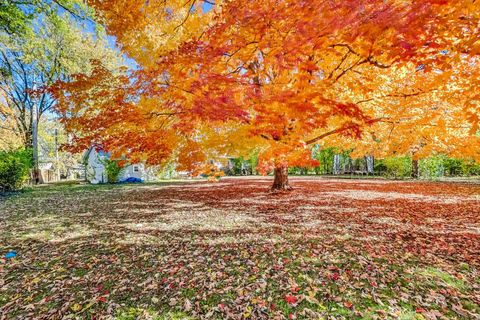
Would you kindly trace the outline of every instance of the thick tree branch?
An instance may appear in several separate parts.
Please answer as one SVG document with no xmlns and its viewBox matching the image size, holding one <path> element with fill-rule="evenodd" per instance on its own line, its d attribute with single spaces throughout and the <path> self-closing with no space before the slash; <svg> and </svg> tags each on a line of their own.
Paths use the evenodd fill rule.
<svg viewBox="0 0 480 320">
<path fill-rule="evenodd" d="M 386 65 L 379 62 L 373 59 L 373 58 L 370 54 L 369 56 L 365 58 L 369 63 L 376 66 L 380 68 L 388 68 L 392 66 L 390 65 Z M 334 44 L 330 46 L 333 48 L 338 47 L 342 47 L 347 48 L 348 51 L 353 54 L 359 57 L 364 57 L 361 55 L 353 49 L 350 45 L 346 44 Z"/>
<path fill-rule="evenodd" d="M 317 142 L 329 136 L 349 130 L 354 128 L 358 126 L 358 124 L 352 124 L 347 126 L 338 128 L 337 129 L 326 132 L 312 139 L 305 141 L 306 144 L 309 145 Z M 366 121 L 366 124 L 370 125 L 374 123 L 383 121 L 387 119 L 389 119 L 385 117 L 380 117 L 382 118 L 373 119 Z"/>
</svg>

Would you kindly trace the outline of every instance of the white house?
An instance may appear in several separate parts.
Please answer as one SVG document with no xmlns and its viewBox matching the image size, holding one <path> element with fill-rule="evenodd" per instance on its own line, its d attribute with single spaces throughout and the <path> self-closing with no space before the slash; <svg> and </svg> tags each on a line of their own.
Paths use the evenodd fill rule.
<svg viewBox="0 0 480 320">
<path fill-rule="evenodd" d="M 104 183 L 108 182 L 106 170 L 105 169 L 104 160 L 109 159 L 110 154 L 102 150 L 98 150 L 92 146 L 85 153 L 83 157 L 83 163 L 85 167 L 85 174 L 86 180 L 93 184 Z M 156 172 L 155 168 L 148 168 L 142 163 L 137 163 L 126 166 L 119 176 L 118 181 L 123 181 L 129 178 L 136 178 L 145 181 L 151 181 L 156 180 Z"/>
</svg>

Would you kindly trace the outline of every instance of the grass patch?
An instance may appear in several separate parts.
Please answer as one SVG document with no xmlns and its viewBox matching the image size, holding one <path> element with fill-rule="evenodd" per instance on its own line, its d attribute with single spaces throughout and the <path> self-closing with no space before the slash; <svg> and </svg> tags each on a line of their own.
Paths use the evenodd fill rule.
<svg viewBox="0 0 480 320">
<path fill-rule="evenodd" d="M 134 307 L 126 309 L 128 310 L 123 310 L 117 313 L 116 320 L 139 320 L 143 319 L 156 320 L 191 320 L 195 319 L 182 312 L 173 312 L 159 313 L 153 310 L 149 309 L 133 308 Z"/>
<path fill-rule="evenodd" d="M 431 266 L 418 270 L 418 274 L 419 274 L 430 280 L 433 280 L 437 284 L 454 288 L 458 290 L 465 290 L 465 285 L 464 281 L 453 276 L 448 273 L 441 270 L 437 268 Z"/>
<path fill-rule="evenodd" d="M 216 184 L 188 183 L 125 185 L 51 185 L 0 199 L 0 224 L 4 225 L 4 233 L 0 232 L 0 256 L 8 250 L 18 251 L 18 257 L 0 262 L 0 312 L 7 318 L 68 317 L 73 307 L 54 302 L 70 301 L 84 306 L 78 313 L 82 318 L 145 319 L 178 319 L 242 317 L 288 319 L 290 315 L 299 319 L 423 319 L 417 308 L 439 313 L 446 319 L 460 318 L 462 314 L 475 316 L 480 314 L 477 302 L 479 278 L 477 260 L 464 258 L 480 250 L 479 243 L 474 241 L 466 248 L 464 230 L 471 238 L 471 225 L 480 223 L 472 212 L 478 212 L 480 203 L 467 202 L 453 214 L 450 205 L 434 199 L 450 188 L 445 198 L 480 192 L 470 186 L 450 187 L 446 185 L 366 182 L 358 184 L 345 181 L 296 181 L 294 192 L 272 196 L 267 193 L 268 184 L 251 179 L 237 180 L 226 179 Z M 347 192 L 351 194 L 374 194 L 373 199 L 359 201 L 338 196 Z M 386 227 L 376 224 L 370 217 L 394 219 L 399 222 Z M 411 200 L 411 193 L 421 187 L 424 198 Z M 460 232 L 451 234 L 441 228 L 447 224 Z M 447 253 L 441 245 L 447 237 L 451 248 Z M 443 223 L 432 229 L 432 215 Z M 458 278 L 445 270 L 456 270 L 463 278 Z M 297 297 L 297 302 L 287 302 L 286 295 Z M 325 207 L 340 208 L 326 212 L 318 209 Z M 381 200 L 377 194 L 386 194 Z"/>
</svg>

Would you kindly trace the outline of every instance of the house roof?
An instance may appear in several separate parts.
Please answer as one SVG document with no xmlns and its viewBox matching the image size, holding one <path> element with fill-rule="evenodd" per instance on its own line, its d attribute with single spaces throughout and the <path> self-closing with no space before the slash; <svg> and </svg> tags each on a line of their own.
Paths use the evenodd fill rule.
<svg viewBox="0 0 480 320">
<path fill-rule="evenodd" d="M 83 164 L 87 164 L 88 162 L 89 157 L 92 150 L 93 150 L 93 146 L 92 146 L 87 150 L 86 150 L 82 158 L 82 162 Z"/>
<path fill-rule="evenodd" d="M 92 151 L 94 150 L 100 155 L 98 156 L 102 156 L 108 159 L 109 159 L 111 154 L 108 152 L 106 152 L 102 149 L 96 149 L 95 146 L 91 146 L 84 154 L 82 158 L 82 163 L 87 165 L 89 157 Z"/>
<path fill-rule="evenodd" d="M 54 168 L 54 164 L 51 162 L 47 162 L 45 163 L 39 163 L 38 165 L 39 169 L 44 170 L 50 170 Z"/>
</svg>

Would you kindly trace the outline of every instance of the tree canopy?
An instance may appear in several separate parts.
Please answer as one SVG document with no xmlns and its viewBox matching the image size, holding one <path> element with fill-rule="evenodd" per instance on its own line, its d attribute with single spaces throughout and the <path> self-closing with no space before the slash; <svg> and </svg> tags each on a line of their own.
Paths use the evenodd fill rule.
<svg viewBox="0 0 480 320">
<path fill-rule="evenodd" d="M 192 171 L 207 159 L 223 154 L 243 154 L 255 148 L 260 150 L 260 167 L 264 171 L 294 165 L 314 165 L 308 145 L 316 143 L 356 146 L 358 151 L 380 155 L 414 153 L 419 156 L 437 152 L 462 155 L 479 159 L 479 94 L 473 89 L 478 85 L 480 43 L 478 39 L 480 4 L 473 0 L 389 1 L 378 0 L 306 1 L 271 0 L 251 1 L 217 1 L 211 10 L 204 10 L 205 1 L 165 1 L 157 2 L 109 0 L 91 0 L 91 4 L 105 24 L 107 32 L 115 36 L 122 51 L 137 62 L 138 66 L 126 74 L 115 75 L 99 64 L 90 75 L 80 74 L 71 82 L 58 83 L 54 90 L 61 101 L 58 107 L 69 131 L 75 134 L 74 144 L 79 148 L 95 142 L 117 153 L 129 152 L 133 157 L 157 164 L 172 157 Z"/>
</svg>

